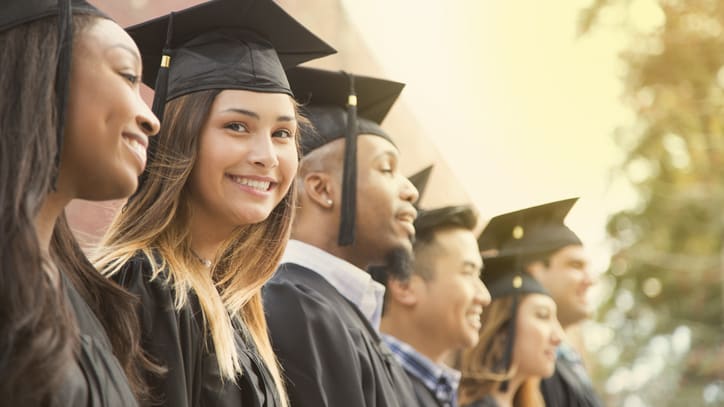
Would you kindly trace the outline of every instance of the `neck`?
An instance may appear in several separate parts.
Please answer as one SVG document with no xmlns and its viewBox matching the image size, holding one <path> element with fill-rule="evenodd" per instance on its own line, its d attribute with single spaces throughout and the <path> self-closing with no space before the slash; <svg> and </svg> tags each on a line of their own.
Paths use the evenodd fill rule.
<svg viewBox="0 0 724 407">
<path fill-rule="evenodd" d="M 318 225 L 314 230 L 310 230 L 302 228 L 295 228 L 292 233 L 292 239 L 298 240 L 310 245 L 314 246 L 350 263 L 363 270 L 373 263 L 368 257 L 360 252 L 355 245 L 342 247 L 338 245 L 336 233 L 332 236 L 327 236 L 319 232 L 328 230 Z"/>
<path fill-rule="evenodd" d="M 394 304 L 390 304 L 389 308 L 382 319 L 380 327 L 380 331 L 392 336 L 406 343 L 412 347 L 418 352 L 434 362 L 438 364 L 443 364 L 451 349 L 436 343 L 435 336 L 423 329 L 415 325 L 413 317 L 397 311 Z"/>
<path fill-rule="evenodd" d="M 221 224 L 213 217 L 207 216 L 201 211 L 194 211 L 190 221 L 191 248 L 195 254 L 203 259 L 214 262 L 219 250 L 224 242 L 230 237 L 235 227 L 231 227 L 227 224 Z"/>
<path fill-rule="evenodd" d="M 48 256 L 49 252 L 50 243 L 55 225 L 58 218 L 62 213 L 65 207 L 72 199 L 58 192 L 50 192 L 47 196 L 34 220 L 36 232 L 38 239 L 40 249 L 44 256 Z"/>
<path fill-rule="evenodd" d="M 514 377 L 509 380 L 508 387 L 506 392 L 502 392 L 500 389 L 500 385 L 498 385 L 492 394 L 492 396 L 501 407 L 512 407 L 513 405 L 514 397 L 522 384 L 524 379 L 516 374 Z"/>
</svg>

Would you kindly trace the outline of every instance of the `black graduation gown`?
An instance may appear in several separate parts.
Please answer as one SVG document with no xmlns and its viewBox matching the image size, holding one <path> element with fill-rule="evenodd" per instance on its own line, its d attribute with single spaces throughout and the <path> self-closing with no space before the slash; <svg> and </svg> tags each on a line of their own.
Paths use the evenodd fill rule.
<svg viewBox="0 0 724 407">
<path fill-rule="evenodd" d="M 594 390 L 591 386 L 580 379 L 573 368 L 567 360 L 559 357 L 556 362 L 555 372 L 553 376 L 541 382 L 541 390 L 547 407 L 602 407 L 603 403 L 597 396 Z"/>
<path fill-rule="evenodd" d="M 203 316 L 197 297 L 190 294 L 184 307 L 179 310 L 175 310 L 173 288 L 167 283 L 168 275 L 163 272 L 151 282 L 152 267 L 144 256 L 137 256 L 124 266 L 113 278 L 140 299 L 139 315 L 142 332 L 142 347 L 158 363 L 167 369 L 167 373 L 160 376 L 149 375 L 148 379 L 154 399 L 153 405 L 176 407 L 220 407 L 224 406 L 245 407 L 278 407 L 280 403 L 272 377 L 240 323 L 236 323 L 236 341 L 243 373 L 236 383 L 221 377 L 210 334 L 204 335 Z"/>
<path fill-rule="evenodd" d="M 465 407 L 498 407 L 498 403 L 490 396 L 486 396 L 483 398 L 475 401 L 471 403 L 464 406 Z"/>
<path fill-rule="evenodd" d="M 101 323 L 70 281 L 61 272 L 61 283 L 67 299 L 75 316 L 80 334 L 79 354 L 77 360 L 65 374 L 65 381 L 59 393 L 53 396 L 52 406 L 111 406 L 115 407 L 138 406 L 120 363 L 113 354 L 111 344 L 104 328 Z"/>
<path fill-rule="evenodd" d="M 431 390 L 417 377 L 409 372 L 405 371 L 410 379 L 417 402 L 417 405 L 421 407 L 451 407 L 450 403 L 446 404 L 443 404 L 439 402 Z"/>
<path fill-rule="evenodd" d="M 407 375 L 374 329 L 360 311 L 321 276 L 313 271 L 295 264 L 287 263 L 281 266 L 275 275 L 263 288 L 263 299 L 273 347 L 285 373 L 289 397 L 292 407 L 407 407 L 416 405 L 414 395 Z"/>
</svg>

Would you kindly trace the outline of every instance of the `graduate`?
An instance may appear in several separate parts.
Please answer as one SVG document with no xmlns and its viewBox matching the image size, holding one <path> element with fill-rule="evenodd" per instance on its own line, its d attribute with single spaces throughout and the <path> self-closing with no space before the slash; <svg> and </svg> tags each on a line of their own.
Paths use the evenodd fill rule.
<svg viewBox="0 0 724 407">
<path fill-rule="evenodd" d="M 370 264 L 383 264 L 389 256 L 410 257 L 414 231 L 416 188 L 399 172 L 399 152 L 380 124 L 404 87 L 401 83 L 337 72 L 298 68 L 288 73 L 294 92 L 317 130 L 315 135 L 305 135 L 302 141 L 303 158 L 297 175 L 299 206 L 292 231 L 292 236 L 277 273 L 264 287 L 263 296 L 273 346 L 286 377 L 291 405 L 297 407 L 344 406 L 351 407 L 414 406 L 415 401 L 409 380 L 377 333 L 385 288 L 364 271 Z"/>
<path fill-rule="evenodd" d="M 145 81 L 155 86 L 154 107 L 162 118 L 162 130 L 152 150 L 151 161 L 139 189 L 111 225 L 96 259 L 97 267 L 139 297 L 143 349 L 165 372 L 162 376 L 148 372 L 154 404 L 177 407 L 196 406 L 287 406 L 283 381 L 269 342 L 261 299 L 261 287 L 274 272 L 288 238 L 294 204 L 294 180 L 298 162 L 298 141 L 304 119 L 299 115 L 284 69 L 307 60 L 335 52 L 270 0 L 215 0 L 163 16 L 129 28 L 147 62 Z"/>
<path fill-rule="evenodd" d="M 480 250 L 494 250 L 501 256 L 515 256 L 519 258 L 521 268 L 534 277 L 550 294 L 557 305 L 557 316 L 563 328 L 567 329 L 590 316 L 591 310 L 586 297 L 587 291 L 592 284 L 587 258 L 581 241 L 575 233 L 564 224 L 564 219 L 578 198 L 574 198 L 549 203 L 504 214 L 494 217 L 479 238 Z M 542 382 L 541 387 L 546 404 L 550 406 L 603 406 L 594 390 L 581 358 L 577 351 L 564 341 L 558 348 L 555 374 Z"/>
<path fill-rule="evenodd" d="M 460 379 L 460 372 L 445 365 L 444 361 L 453 353 L 472 347 L 477 343 L 480 326 L 480 319 L 484 307 L 490 303 L 490 295 L 480 278 L 482 261 L 473 229 L 477 223 L 477 215 L 473 208 L 467 205 L 458 205 L 420 211 L 415 223 L 416 235 L 414 246 L 414 258 L 410 276 L 403 272 L 389 272 L 386 281 L 386 298 L 381 327 L 384 339 L 408 374 L 413 384 L 418 406 L 445 407 L 457 406 L 457 392 Z"/>
<path fill-rule="evenodd" d="M 492 300 L 482 316 L 479 340 L 476 346 L 462 353 L 461 362 L 462 379 L 460 389 L 460 405 L 467 407 L 545 407 L 539 387 L 540 379 L 552 375 L 555 367 L 556 348 L 560 343 L 564 334 L 556 316 L 556 305 L 548 292 L 532 277 L 520 269 L 516 257 L 484 258 L 483 280 L 491 293 Z"/>
<path fill-rule="evenodd" d="M 137 347 L 137 323 L 132 297 L 118 286 L 101 276 L 86 258 L 68 228 L 63 209 L 72 199 L 105 200 L 127 198 L 137 187 L 137 176 L 144 170 L 147 140 L 159 131 L 159 122 L 140 96 L 141 61 L 137 47 L 123 29 L 90 4 L 77 0 L 4 0 L 0 5 L 0 89 L 4 89 L 0 104 L 0 226 L 0 404 L 12 406 L 136 406 L 136 398 L 144 395 L 144 385 L 134 366 L 143 362 Z"/>
</svg>

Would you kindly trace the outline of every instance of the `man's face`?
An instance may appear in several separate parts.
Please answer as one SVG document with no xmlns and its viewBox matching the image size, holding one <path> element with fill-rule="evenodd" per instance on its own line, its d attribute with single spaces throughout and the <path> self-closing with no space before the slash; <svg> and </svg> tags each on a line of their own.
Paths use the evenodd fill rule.
<svg viewBox="0 0 724 407">
<path fill-rule="evenodd" d="M 414 186 L 399 171 L 399 154 L 397 148 L 382 137 L 370 135 L 362 135 L 358 137 L 357 154 L 357 205 L 355 250 L 362 253 L 371 260 L 382 261 L 393 251 L 402 249 L 411 252 L 412 248 L 411 241 L 415 233 L 413 223 L 417 213 L 412 204 L 418 199 L 418 193 Z"/>
<path fill-rule="evenodd" d="M 549 258 L 548 267 L 539 263 L 533 266 L 531 270 L 533 275 L 550 293 L 557 305 L 558 311 L 558 319 L 563 327 L 576 323 L 588 317 L 591 311 L 587 299 L 587 292 L 592 283 L 588 268 L 588 261 L 582 246 L 578 245 L 571 245 L 558 250 Z"/>
<path fill-rule="evenodd" d="M 480 326 L 480 318 L 484 307 L 490 303 L 491 296 L 480 278 L 482 262 L 475 236 L 471 231 L 461 228 L 448 228 L 436 232 L 433 245 L 426 245 L 415 253 L 416 269 L 420 262 L 426 262 L 431 274 L 426 280 L 414 273 L 412 278 L 419 280 L 412 284 L 418 301 L 414 313 L 419 328 L 432 346 L 449 351 L 472 347 L 477 343 Z M 429 253 L 418 253 L 425 251 Z"/>
</svg>

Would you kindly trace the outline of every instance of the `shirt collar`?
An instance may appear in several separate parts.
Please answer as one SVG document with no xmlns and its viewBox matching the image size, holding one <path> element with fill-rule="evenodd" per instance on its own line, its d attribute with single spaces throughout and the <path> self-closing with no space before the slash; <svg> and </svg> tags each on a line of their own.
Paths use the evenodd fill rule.
<svg viewBox="0 0 724 407">
<path fill-rule="evenodd" d="M 433 392 L 439 400 L 444 402 L 448 398 L 452 399 L 454 405 L 462 373 L 443 364 L 436 363 L 427 357 L 421 354 L 408 344 L 390 335 L 382 334 L 382 338 L 388 346 L 395 357 L 407 372 L 413 375 L 423 382 L 425 386 Z"/>
<path fill-rule="evenodd" d="M 383 285 L 373 280 L 369 273 L 344 260 L 321 249 L 298 240 L 291 239 L 288 243 L 280 263 L 293 263 L 309 269 L 320 275 L 326 280 L 344 297 L 355 305 L 377 330 L 380 323 L 385 289 Z"/>
</svg>

